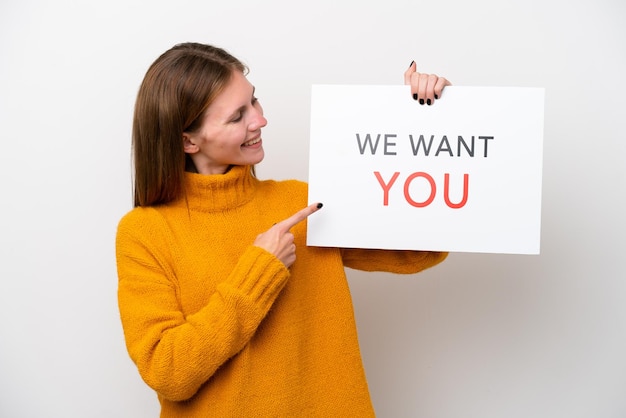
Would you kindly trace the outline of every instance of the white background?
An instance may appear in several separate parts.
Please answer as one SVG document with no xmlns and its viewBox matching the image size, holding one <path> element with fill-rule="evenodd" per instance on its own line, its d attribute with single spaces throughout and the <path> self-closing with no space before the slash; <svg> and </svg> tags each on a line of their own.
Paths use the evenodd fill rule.
<svg viewBox="0 0 626 418">
<path fill-rule="evenodd" d="M 193 40 L 221 45 L 250 65 L 254 82 L 270 123 L 264 133 L 267 157 L 258 170 L 261 177 L 304 179 L 308 172 L 309 92 L 312 83 L 401 84 L 403 72 L 414 58 L 423 71 L 444 74 L 457 85 L 546 87 L 542 234 L 541 256 L 452 254 L 443 265 L 413 277 L 349 272 L 365 363 L 375 406 L 380 417 L 510 418 L 515 417 L 626 417 L 626 337 L 625 190 L 626 4 L 621 0 L 529 0 L 512 3 L 494 0 L 348 2 L 321 0 L 313 2 L 110 1 L 103 2 L 4 0 L 0 4 L 0 284 L 0 417 L 154 417 L 159 413 L 155 396 L 142 382 L 126 353 L 117 310 L 114 235 L 118 219 L 131 208 L 130 129 L 134 96 L 147 67 L 162 52 L 178 42 Z"/>
</svg>

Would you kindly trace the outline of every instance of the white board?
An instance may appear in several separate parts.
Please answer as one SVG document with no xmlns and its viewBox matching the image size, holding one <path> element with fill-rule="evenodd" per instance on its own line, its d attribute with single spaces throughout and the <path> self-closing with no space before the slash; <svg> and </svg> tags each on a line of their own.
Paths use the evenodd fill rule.
<svg viewBox="0 0 626 418">
<path fill-rule="evenodd" d="M 309 202 L 324 202 L 324 209 L 308 219 L 307 245 L 361 248 L 398 249 L 527 254 L 538 254 L 540 250 L 544 88 L 446 86 L 441 98 L 431 106 L 421 105 L 412 99 L 408 86 L 314 85 L 312 91 L 309 179 Z"/>
</svg>

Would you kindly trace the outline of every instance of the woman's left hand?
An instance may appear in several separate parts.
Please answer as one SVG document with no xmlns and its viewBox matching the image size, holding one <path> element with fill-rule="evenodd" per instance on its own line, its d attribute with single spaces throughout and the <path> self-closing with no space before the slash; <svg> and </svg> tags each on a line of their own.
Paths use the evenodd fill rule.
<svg viewBox="0 0 626 418">
<path fill-rule="evenodd" d="M 420 104 L 425 104 L 429 105 L 433 104 L 435 100 L 441 97 L 444 87 L 452 84 L 445 78 L 432 74 L 418 73 L 415 61 L 414 60 L 404 74 L 404 85 L 411 85 L 411 93 L 414 100 L 419 100 Z"/>
</svg>

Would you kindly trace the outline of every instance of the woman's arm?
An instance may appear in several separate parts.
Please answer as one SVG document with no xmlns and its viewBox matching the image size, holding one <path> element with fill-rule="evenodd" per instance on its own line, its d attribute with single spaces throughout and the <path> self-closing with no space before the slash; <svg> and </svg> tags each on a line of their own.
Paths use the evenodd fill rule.
<svg viewBox="0 0 626 418">
<path fill-rule="evenodd" d="M 236 354 L 248 343 L 288 279 L 289 271 L 277 257 L 260 247 L 251 245 L 243 253 L 230 275 L 217 285 L 215 291 L 205 306 L 193 314 L 185 316 L 179 303 L 177 281 L 166 256 L 151 243 L 159 241 L 158 237 L 141 240 L 122 226 L 118 231 L 116 246 L 119 283 L 118 292 L 119 308 L 128 350 L 144 381 L 162 396 L 173 401 L 187 400 L 211 377 L 218 368 Z"/>
<path fill-rule="evenodd" d="M 358 249 L 342 249 L 343 262 L 346 267 L 367 271 L 383 271 L 408 274 L 418 272 L 442 262 L 447 256 L 448 252 L 410 251 L 401 251 Z M 404 83 L 411 86 L 411 95 L 422 104 L 430 105 L 440 98 L 445 87 L 452 84 L 445 78 L 432 74 L 418 73 L 414 60 L 404 74 Z"/>
<path fill-rule="evenodd" d="M 321 208 L 322 204 L 312 204 L 273 226 L 259 235 L 252 244 L 246 248 L 229 276 L 217 285 L 206 306 L 191 315 L 185 316 L 179 302 L 178 280 L 171 266 L 172 255 L 162 253 L 168 251 L 167 238 L 160 236 L 161 228 L 151 228 L 144 223 L 139 226 L 133 220 L 121 221 L 116 245 L 119 282 L 118 293 L 119 306 L 128 349 L 131 357 L 136 364 L 142 377 L 150 386 L 167 399 L 182 400 L 190 398 L 213 374 L 218 368 L 241 350 L 248 342 L 271 307 L 290 275 L 288 268 L 295 260 L 294 238 L 290 229 Z"/>
</svg>

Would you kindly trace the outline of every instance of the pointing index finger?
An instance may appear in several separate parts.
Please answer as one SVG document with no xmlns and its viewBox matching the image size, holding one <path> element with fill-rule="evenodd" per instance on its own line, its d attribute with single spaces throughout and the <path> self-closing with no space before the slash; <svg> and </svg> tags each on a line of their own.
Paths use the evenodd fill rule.
<svg viewBox="0 0 626 418">
<path fill-rule="evenodd" d="M 290 230 L 294 226 L 305 219 L 312 214 L 322 208 L 323 204 L 321 203 L 314 203 L 299 211 L 294 214 L 290 217 L 276 224 L 280 228 L 286 232 Z"/>
</svg>

